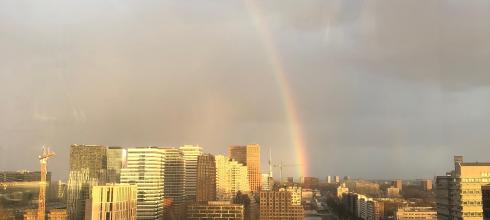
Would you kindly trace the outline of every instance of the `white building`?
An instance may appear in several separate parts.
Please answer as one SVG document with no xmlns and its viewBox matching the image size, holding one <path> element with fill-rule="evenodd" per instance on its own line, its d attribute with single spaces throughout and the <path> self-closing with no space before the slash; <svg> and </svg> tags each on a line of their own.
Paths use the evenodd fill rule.
<svg viewBox="0 0 490 220">
<path fill-rule="evenodd" d="M 185 145 L 179 148 L 182 151 L 184 160 L 185 168 L 185 173 L 184 177 L 185 181 L 184 185 L 185 197 L 185 201 L 196 201 L 197 179 L 197 160 L 198 156 L 202 155 L 202 148 L 198 146 L 190 145 Z"/>
<path fill-rule="evenodd" d="M 229 200 L 239 191 L 246 193 L 250 192 L 248 177 L 248 172 L 247 167 L 237 162 L 238 161 L 231 160 L 227 157 L 222 155 L 215 156 L 216 166 L 216 186 L 217 198 L 220 200 Z"/>
</svg>

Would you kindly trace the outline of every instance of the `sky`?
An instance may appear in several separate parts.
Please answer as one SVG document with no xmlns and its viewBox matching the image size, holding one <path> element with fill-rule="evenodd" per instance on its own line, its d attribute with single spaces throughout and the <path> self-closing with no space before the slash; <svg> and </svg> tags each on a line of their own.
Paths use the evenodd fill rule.
<svg viewBox="0 0 490 220">
<path fill-rule="evenodd" d="M 452 155 L 464 155 L 467 161 L 490 161 L 490 0 L 461 1 L 457 0 L 379 0 L 375 1 L 315 0 L 276 0 L 156 1 L 106 0 L 65 1 L 1 0 L 0 8 L 0 170 L 39 170 L 38 158 L 44 143 L 58 154 L 47 163 L 56 180 L 67 178 L 70 144 L 98 144 L 112 146 L 177 146 L 185 144 L 199 144 L 206 152 L 226 154 L 228 145 L 259 143 L 262 147 L 262 168 L 266 171 L 267 151 L 271 149 L 274 163 L 298 163 L 290 130 L 291 122 L 284 104 L 284 98 L 291 99 L 300 122 L 293 125 L 300 127 L 304 137 L 304 161 L 307 165 L 309 176 L 345 175 L 364 178 L 429 178 L 451 170 Z M 274 69 L 273 59 L 279 60 L 290 94 L 284 94 Z M 284 169 L 285 176 L 301 175 L 294 166 Z"/>
</svg>

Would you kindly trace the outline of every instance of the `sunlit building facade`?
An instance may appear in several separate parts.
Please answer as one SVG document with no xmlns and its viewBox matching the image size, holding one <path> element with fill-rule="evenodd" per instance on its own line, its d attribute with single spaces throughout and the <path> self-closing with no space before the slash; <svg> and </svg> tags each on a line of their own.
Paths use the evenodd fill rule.
<svg viewBox="0 0 490 220">
<path fill-rule="evenodd" d="M 190 220 L 215 219 L 214 220 L 244 220 L 244 209 L 243 205 L 239 204 L 232 204 L 228 201 L 210 201 L 206 203 L 201 203 L 190 205 L 187 210 L 187 219 Z"/>
<path fill-rule="evenodd" d="M 290 192 L 284 190 L 282 191 L 260 191 L 260 220 L 280 220 L 284 219 L 295 220 L 300 220 L 304 219 L 304 208 L 300 205 L 293 205 L 292 197 Z"/>
<path fill-rule="evenodd" d="M 216 163 L 214 155 L 208 154 L 205 154 L 198 156 L 197 169 L 197 202 L 203 202 L 212 201 L 216 200 Z"/>
<path fill-rule="evenodd" d="M 216 166 L 216 181 L 217 199 L 222 200 L 229 200 L 239 191 L 246 193 L 250 191 L 249 183 L 248 178 L 248 172 L 247 167 L 236 161 L 230 160 L 227 156 L 220 155 L 215 156 Z"/>
<path fill-rule="evenodd" d="M 197 179 L 197 174 L 198 156 L 202 155 L 202 149 L 200 146 L 190 145 L 185 145 L 179 148 L 182 151 L 185 164 L 185 181 L 184 185 L 185 195 L 185 200 L 191 202 L 196 201 Z"/>
<path fill-rule="evenodd" d="M 248 176 L 250 188 L 251 191 L 256 192 L 260 191 L 261 187 L 261 173 L 260 168 L 261 170 L 260 161 L 260 145 L 256 144 L 249 144 L 245 146 L 229 146 L 229 158 L 230 158 L 246 166 L 248 170 Z"/>
<path fill-rule="evenodd" d="M 437 189 L 437 209 L 438 219 L 449 219 L 478 220 L 483 220 L 483 214 L 482 186 L 486 185 L 490 183 L 490 163 L 470 162 L 464 162 L 462 156 L 455 156 L 454 160 L 455 170 L 447 175 L 437 177 L 436 183 Z"/>
<path fill-rule="evenodd" d="M 94 186 L 91 191 L 91 198 L 88 200 L 86 208 L 86 220 L 136 220 L 137 189 L 137 185 L 121 184 L 108 184 L 104 186 Z"/>
<path fill-rule="evenodd" d="M 53 209 L 49 211 L 48 216 L 48 220 L 67 220 L 68 218 L 67 210 L 65 209 Z"/>
<path fill-rule="evenodd" d="M 148 220 L 158 220 L 163 218 L 164 206 L 163 202 L 164 198 L 164 151 L 155 147 L 144 147 L 140 148 L 129 148 L 127 151 L 127 166 L 121 170 L 121 182 L 124 183 L 133 184 L 137 185 L 137 219 Z"/>
</svg>

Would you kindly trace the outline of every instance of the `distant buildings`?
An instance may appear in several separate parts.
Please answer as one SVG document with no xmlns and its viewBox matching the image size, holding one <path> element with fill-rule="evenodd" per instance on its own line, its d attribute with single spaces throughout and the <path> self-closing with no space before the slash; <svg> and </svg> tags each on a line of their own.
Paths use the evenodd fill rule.
<svg viewBox="0 0 490 220">
<path fill-rule="evenodd" d="M 377 201 L 364 195 L 355 193 L 344 193 L 341 198 L 342 203 L 345 208 L 351 213 L 357 217 L 364 220 L 378 220 L 383 219 L 384 206 L 382 202 Z"/>
<path fill-rule="evenodd" d="M 292 193 L 288 191 L 284 190 L 282 191 L 264 191 L 260 192 L 260 219 L 263 220 L 272 219 L 276 220 L 285 219 L 296 220 L 294 219 L 300 220 L 304 219 L 304 210 L 301 205 L 293 204 Z"/>
<path fill-rule="evenodd" d="M 347 188 L 345 184 L 342 184 L 338 186 L 337 189 L 337 198 L 342 199 L 342 197 L 344 194 L 349 192 L 349 188 Z"/>
<path fill-rule="evenodd" d="M 303 177 L 301 183 L 302 181 L 303 187 L 303 188 L 310 189 L 315 189 L 319 187 L 319 179 L 315 177 Z"/>
<path fill-rule="evenodd" d="M 190 145 L 185 145 L 179 148 L 182 151 L 185 164 L 185 184 L 184 182 L 185 200 L 191 202 L 196 201 L 197 179 L 197 169 L 198 158 L 202 153 L 202 148 L 198 146 Z"/>
<path fill-rule="evenodd" d="M 249 180 L 248 179 L 249 173 L 247 167 L 238 162 L 234 160 L 230 160 L 228 157 L 221 155 L 215 155 L 216 167 L 216 180 L 217 200 L 229 200 L 235 196 L 238 191 L 245 193 L 250 192 Z"/>
<path fill-rule="evenodd" d="M 187 211 L 187 219 L 190 220 L 213 219 L 218 220 L 244 220 L 244 206 L 240 204 L 232 204 L 228 201 L 210 201 L 206 203 L 191 204 L 193 205 L 188 206 Z"/>
<path fill-rule="evenodd" d="M 248 175 L 250 190 L 254 192 L 260 191 L 261 187 L 261 182 L 260 184 L 261 179 L 260 152 L 260 146 L 257 144 L 251 144 L 244 146 L 229 146 L 229 158 L 234 160 L 243 165 L 247 166 L 248 171 Z"/>
<path fill-rule="evenodd" d="M 87 203 L 85 217 L 86 220 L 136 220 L 137 189 L 137 185 L 121 184 L 109 184 L 104 186 L 94 186 L 92 189 L 90 198 Z"/>
<path fill-rule="evenodd" d="M 398 188 L 393 186 L 386 188 L 386 195 L 391 198 L 400 197 L 400 188 Z"/>
<path fill-rule="evenodd" d="M 424 191 L 432 191 L 433 185 L 432 180 L 422 180 L 421 182 L 421 186 Z"/>
<path fill-rule="evenodd" d="M 455 167 L 454 171 L 450 172 L 445 176 L 438 176 L 436 180 L 437 210 L 438 219 L 444 220 L 447 219 L 462 219 L 464 220 L 483 219 L 483 213 L 482 186 L 487 185 L 490 181 L 490 163 L 468 162 L 464 162 L 462 156 L 455 156 L 454 161 Z"/>
<path fill-rule="evenodd" d="M 26 209 L 25 211 L 24 209 L 23 219 L 26 220 L 38 220 L 37 215 L 37 209 Z"/>
<path fill-rule="evenodd" d="M 197 202 L 205 202 L 212 201 L 216 200 L 216 163 L 214 155 L 208 154 L 198 155 L 197 166 Z"/>
<path fill-rule="evenodd" d="M 401 180 L 396 180 L 394 181 L 393 182 L 393 186 L 394 188 L 398 188 L 400 192 L 403 190 L 403 181 Z"/>
<path fill-rule="evenodd" d="M 396 216 L 396 220 L 411 220 L 415 219 L 426 220 L 437 220 L 437 214 L 436 210 L 432 207 L 401 207 L 403 208 L 398 208 L 395 215 Z"/>
</svg>

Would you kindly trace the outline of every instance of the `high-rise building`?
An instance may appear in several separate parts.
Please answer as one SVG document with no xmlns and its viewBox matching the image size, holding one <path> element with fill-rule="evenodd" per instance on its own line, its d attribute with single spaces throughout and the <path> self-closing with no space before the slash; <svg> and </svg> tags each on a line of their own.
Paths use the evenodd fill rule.
<svg viewBox="0 0 490 220">
<path fill-rule="evenodd" d="M 179 149 L 171 147 L 166 147 L 164 148 L 160 148 L 163 152 L 164 157 L 163 161 L 164 165 L 164 175 L 163 179 L 164 187 L 165 210 L 165 215 L 169 216 L 174 216 L 179 220 L 184 209 L 185 189 L 185 164 L 182 151 Z"/>
<path fill-rule="evenodd" d="M 265 220 L 275 220 L 288 219 L 293 220 L 295 219 L 300 220 L 304 219 L 304 208 L 300 205 L 293 205 L 292 200 L 291 192 L 283 190 L 284 191 L 260 191 L 260 219 Z"/>
<path fill-rule="evenodd" d="M 92 187 L 99 184 L 99 180 L 94 177 L 90 177 L 89 169 L 83 169 L 79 170 L 70 171 L 68 179 L 67 188 L 67 209 L 68 219 L 73 220 L 85 220 L 85 211 L 86 201 L 90 196 Z"/>
<path fill-rule="evenodd" d="M 179 148 L 182 151 L 185 164 L 185 181 L 184 185 L 185 191 L 185 200 L 192 202 L 196 201 L 197 170 L 198 156 L 202 155 L 202 148 L 198 146 L 190 145 L 185 145 Z"/>
<path fill-rule="evenodd" d="M 428 191 L 432 191 L 433 185 L 432 180 L 421 180 L 421 186 L 423 190 Z"/>
<path fill-rule="evenodd" d="M 244 206 L 240 204 L 232 204 L 228 201 L 210 201 L 206 203 L 202 203 L 194 204 L 190 205 L 187 210 L 187 219 L 190 220 L 215 219 L 216 220 L 244 220 Z"/>
<path fill-rule="evenodd" d="M 136 220 L 137 189 L 137 185 L 121 184 L 108 184 L 104 186 L 94 186 L 91 191 L 91 196 L 87 203 L 85 218 L 87 220 Z"/>
<path fill-rule="evenodd" d="M 107 182 L 110 183 L 120 183 L 120 175 L 122 167 L 125 162 L 125 158 L 124 157 L 126 153 L 126 150 L 120 147 L 108 147 L 107 150 Z"/>
<path fill-rule="evenodd" d="M 416 219 L 433 220 L 437 220 L 437 214 L 436 210 L 432 207 L 401 207 L 403 208 L 398 208 L 395 215 L 397 220 L 411 220 Z"/>
<path fill-rule="evenodd" d="M 141 148 L 129 148 L 127 151 L 127 166 L 121 170 L 121 183 L 136 184 L 138 188 L 137 195 L 137 219 L 149 219 L 158 220 L 163 218 L 164 206 L 163 202 L 164 198 L 164 151 L 155 147 L 145 147 Z"/>
<path fill-rule="evenodd" d="M 67 196 L 68 214 L 70 220 L 81 220 L 85 218 L 84 215 L 85 201 L 89 198 L 92 185 L 105 184 L 107 181 L 107 147 L 96 145 L 72 145 L 70 149 L 70 169 L 69 178 L 67 186 Z"/>
<path fill-rule="evenodd" d="M 274 182 L 271 176 L 267 173 L 260 176 L 262 177 L 261 184 L 261 190 L 265 191 L 272 190 L 274 183 Z"/>
<path fill-rule="evenodd" d="M 400 189 L 401 192 L 402 190 L 403 184 L 402 180 L 397 180 L 393 181 L 393 187 Z"/>
<path fill-rule="evenodd" d="M 455 170 L 449 173 L 445 176 L 439 176 L 436 181 L 437 201 L 437 209 L 438 219 L 448 219 L 479 220 L 483 219 L 482 190 L 482 186 L 488 184 L 490 181 L 490 163 L 470 162 L 464 162 L 462 156 L 456 156 L 454 160 L 455 166 Z"/>
<path fill-rule="evenodd" d="M 91 178 L 95 178 L 101 181 L 106 179 L 107 165 L 107 147 L 98 145 L 72 145 L 70 149 L 70 171 L 79 171 L 83 169 L 87 169 L 88 173 Z"/>
<path fill-rule="evenodd" d="M 386 194 L 387 196 L 392 198 L 397 197 L 401 196 L 400 195 L 400 188 L 395 187 L 393 186 L 386 188 Z"/>
<path fill-rule="evenodd" d="M 326 183 L 329 184 L 333 183 L 333 177 L 331 176 L 327 176 L 325 179 Z"/>
<path fill-rule="evenodd" d="M 261 188 L 260 184 L 261 179 L 260 152 L 260 146 L 257 144 L 251 144 L 244 146 L 229 146 L 229 158 L 230 158 L 242 164 L 247 167 L 248 171 L 248 175 L 250 190 L 254 192 L 258 192 Z"/>
<path fill-rule="evenodd" d="M 53 209 L 49 211 L 48 216 L 48 220 L 67 220 L 68 218 L 67 210 L 65 209 Z"/>
<path fill-rule="evenodd" d="M 333 179 L 334 179 L 334 183 L 340 183 L 340 176 L 334 176 Z"/>
<path fill-rule="evenodd" d="M 216 164 L 214 155 L 209 154 L 206 154 L 198 156 L 197 167 L 197 202 L 203 202 L 212 201 L 216 200 Z"/>
<path fill-rule="evenodd" d="M 378 220 L 383 219 L 384 214 L 384 205 L 383 203 L 368 197 L 364 195 L 350 192 L 348 193 L 344 193 L 341 198 L 342 203 L 346 210 L 357 217 L 361 219 L 368 220 Z"/>
<path fill-rule="evenodd" d="M 216 167 L 216 183 L 217 199 L 222 200 L 229 200 L 235 196 L 238 191 L 245 193 L 249 192 L 250 190 L 248 178 L 248 173 L 247 167 L 241 164 L 234 160 L 230 160 L 228 157 L 221 155 L 215 155 Z"/>
</svg>

